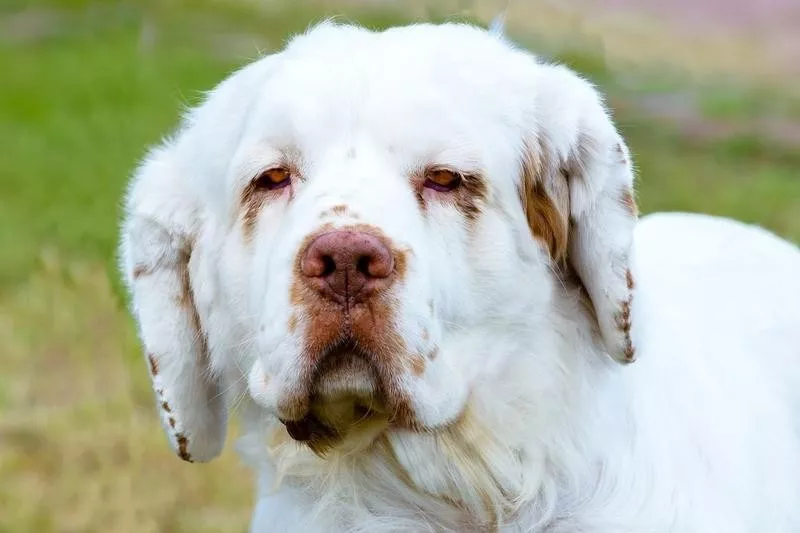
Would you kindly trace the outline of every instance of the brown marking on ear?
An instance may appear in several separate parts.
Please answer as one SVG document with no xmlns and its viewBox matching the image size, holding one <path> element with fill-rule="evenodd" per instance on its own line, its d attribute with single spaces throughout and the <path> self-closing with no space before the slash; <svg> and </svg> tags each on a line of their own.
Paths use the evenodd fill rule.
<svg viewBox="0 0 800 533">
<path fill-rule="evenodd" d="M 172 411 L 168 403 L 169 402 L 163 401 L 161 406 L 164 411 L 168 413 L 171 413 Z"/>
<path fill-rule="evenodd" d="M 152 271 L 150 267 L 146 265 L 142 264 L 137 264 L 134 268 L 132 272 L 132 278 L 135 280 L 145 275 L 148 275 L 152 273 Z"/>
<path fill-rule="evenodd" d="M 152 354 L 148 354 L 148 359 L 151 373 L 152 377 L 158 375 L 159 371 L 159 367 L 158 362 L 154 355 L 151 353 Z"/>
<path fill-rule="evenodd" d="M 630 316 L 631 308 L 632 296 L 620 303 L 620 310 L 615 318 L 618 329 L 623 333 L 625 341 L 625 345 L 623 353 L 626 362 L 633 362 L 635 358 L 635 349 L 633 346 L 630 334 L 631 326 L 631 320 Z"/>
<path fill-rule="evenodd" d="M 181 459 L 188 462 L 192 463 L 193 461 L 190 455 L 187 450 L 188 446 L 188 440 L 182 433 L 178 433 L 175 435 L 178 445 L 178 453 Z"/>
<path fill-rule="evenodd" d="M 411 356 L 410 361 L 411 372 L 416 376 L 420 376 L 424 373 L 426 364 L 426 358 L 419 354 L 415 354 Z"/>
<path fill-rule="evenodd" d="M 542 243 L 549 252 L 553 261 L 557 264 L 565 262 L 568 247 L 569 219 L 569 194 L 566 178 L 561 172 L 555 171 L 542 161 L 543 153 L 537 153 L 527 146 L 522 165 L 522 174 L 519 193 L 530 230 L 535 239 Z"/>
<path fill-rule="evenodd" d="M 617 327 L 625 334 L 629 334 L 631 326 L 630 317 L 630 310 L 631 300 L 630 298 L 620 303 L 620 310 L 615 318 Z"/>
<path fill-rule="evenodd" d="M 180 294 L 178 304 L 188 311 L 193 328 L 197 336 L 197 342 L 201 343 L 201 353 L 207 353 L 206 338 L 202 328 L 200 318 L 194 301 L 194 297 L 189 266 L 193 245 L 191 242 L 181 253 L 179 259 L 180 262 L 179 267 L 181 286 Z"/>
<path fill-rule="evenodd" d="M 637 204 L 634 198 L 632 190 L 626 187 L 622 190 L 621 197 L 621 203 L 632 216 L 638 217 L 639 213 Z"/>
</svg>

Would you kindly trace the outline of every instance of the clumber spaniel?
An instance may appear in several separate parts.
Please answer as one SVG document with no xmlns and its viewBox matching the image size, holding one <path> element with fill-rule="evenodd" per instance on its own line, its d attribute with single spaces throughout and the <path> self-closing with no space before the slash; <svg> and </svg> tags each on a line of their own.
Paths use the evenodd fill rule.
<svg viewBox="0 0 800 533">
<path fill-rule="evenodd" d="M 637 221 L 631 157 L 594 87 L 567 68 L 539 61 L 494 32 L 458 24 L 407 26 L 380 32 L 326 22 L 230 76 L 186 116 L 178 132 L 149 153 L 131 181 L 121 241 L 122 263 L 165 430 L 176 453 L 185 461 L 208 462 L 222 451 L 229 405 L 240 400 L 244 432 L 239 450 L 258 472 L 259 496 L 252 524 L 253 532 L 479 531 L 748 533 L 800 532 L 800 254 L 796 247 L 758 228 L 703 215 L 657 214 Z"/>
</svg>

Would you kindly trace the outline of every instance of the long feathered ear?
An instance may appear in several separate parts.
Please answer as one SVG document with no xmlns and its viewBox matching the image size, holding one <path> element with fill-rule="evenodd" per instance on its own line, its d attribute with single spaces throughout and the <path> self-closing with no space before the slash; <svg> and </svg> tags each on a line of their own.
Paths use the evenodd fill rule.
<svg viewBox="0 0 800 533">
<path fill-rule="evenodd" d="M 630 336 L 631 323 L 630 310 L 635 282 L 629 268 L 629 251 L 638 214 L 633 192 L 634 176 L 628 148 L 614 126 L 596 90 L 587 82 L 568 69 L 560 66 L 540 65 L 539 96 L 536 107 L 536 126 L 525 146 L 521 192 L 526 214 L 533 234 L 546 245 L 556 264 L 571 266 L 578 275 L 592 302 L 602 338 L 609 355 L 622 364 L 635 361 L 635 350 Z"/>
<path fill-rule="evenodd" d="M 217 456 L 224 445 L 226 425 L 226 409 L 217 381 L 211 376 L 206 345 L 206 336 L 194 303 L 193 263 L 192 259 L 194 241 L 200 230 L 199 210 L 173 156 L 173 147 L 168 146 L 152 151 L 134 177 L 128 195 L 121 244 L 122 268 L 132 299 L 132 310 L 137 322 L 163 426 L 176 453 L 185 461 L 208 461 Z"/>
<path fill-rule="evenodd" d="M 199 248 L 205 225 L 215 220 L 208 206 L 224 207 L 225 177 L 231 156 L 237 148 L 246 120 L 259 93 L 257 89 L 269 75 L 276 55 L 264 57 L 236 71 L 210 91 L 204 101 L 186 115 L 174 139 L 152 150 L 134 175 L 126 199 L 120 246 L 121 270 L 132 298 L 132 311 L 137 323 L 163 426 L 174 450 L 183 460 L 205 462 L 219 455 L 224 445 L 227 422 L 227 400 L 211 367 L 206 328 L 195 304 L 195 296 L 199 283 Z"/>
</svg>

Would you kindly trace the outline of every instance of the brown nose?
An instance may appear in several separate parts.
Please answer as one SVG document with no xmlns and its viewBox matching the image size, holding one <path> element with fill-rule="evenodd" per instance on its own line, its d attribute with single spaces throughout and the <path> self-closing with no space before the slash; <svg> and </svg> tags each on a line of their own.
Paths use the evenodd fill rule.
<svg viewBox="0 0 800 533">
<path fill-rule="evenodd" d="M 394 263 L 391 251 L 379 238 L 364 232 L 351 230 L 340 230 L 323 234 L 312 241 L 303 253 L 301 261 L 301 271 L 308 281 L 325 296 L 341 303 L 350 299 L 361 301 L 376 291 L 388 287 Z"/>
</svg>

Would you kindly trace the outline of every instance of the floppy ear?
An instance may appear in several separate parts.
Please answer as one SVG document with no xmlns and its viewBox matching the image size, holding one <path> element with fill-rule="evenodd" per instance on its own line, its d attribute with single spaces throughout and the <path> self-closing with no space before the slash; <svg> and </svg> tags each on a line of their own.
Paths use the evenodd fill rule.
<svg viewBox="0 0 800 533">
<path fill-rule="evenodd" d="M 269 75 L 276 55 L 263 57 L 234 72 L 208 93 L 204 101 L 186 114 L 175 137 L 150 152 L 133 177 L 126 200 L 120 247 L 121 269 L 132 299 L 132 311 L 136 319 L 163 426 L 174 450 L 183 460 L 206 462 L 220 454 L 224 444 L 227 421 L 227 405 L 219 383 L 211 370 L 204 326 L 195 306 L 195 292 L 199 284 L 192 272 L 198 272 L 196 246 L 204 225 L 214 218 L 201 207 L 213 200 L 224 205 L 225 179 L 231 156 L 238 147 L 243 129 L 259 94 L 258 88 Z"/>
<path fill-rule="evenodd" d="M 622 364 L 633 362 L 636 354 L 630 335 L 630 308 L 634 283 L 629 267 L 629 251 L 638 214 L 633 191 L 634 176 L 628 148 L 614 126 L 597 92 L 590 84 L 565 67 L 541 65 L 535 129 L 525 147 L 521 193 L 527 218 L 534 236 L 546 244 L 554 261 L 561 266 L 568 265 L 577 273 L 592 302 L 602 338 L 609 355 Z"/>
<path fill-rule="evenodd" d="M 163 426 L 173 448 L 182 459 L 190 462 L 211 460 L 219 454 L 224 444 L 227 412 L 218 384 L 209 370 L 205 334 L 194 304 L 194 281 L 192 277 L 192 256 L 194 241 L 200 230 L 199 212 L 190 187 L 185 187 L 183 177 L 175 159 L 173 147 L 168 145 L 152 152 L 135 175 L 129 191 L 122 231 L 121 252 L 123 274 L 132 297 L 132 310 L 137 323 Z"/>
</svg>

